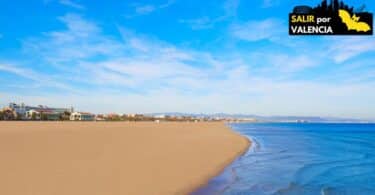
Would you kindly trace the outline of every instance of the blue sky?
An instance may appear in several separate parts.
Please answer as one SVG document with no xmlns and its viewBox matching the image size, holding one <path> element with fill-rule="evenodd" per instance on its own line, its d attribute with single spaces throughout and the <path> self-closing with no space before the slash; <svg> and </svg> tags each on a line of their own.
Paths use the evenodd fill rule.
<svg viewBox="0 0 375 195">
<path fill-rule="evenodd" d="M 2 0 L 0 4 L 0 104 L 5 105 L 11 101 L 66 107 L 73 106 L 82 111 L 127 113 L 142 112 L 180 112 L 211 113 L 218 112 L 269 115 L 333 116 L 375 119 L 375 40 L 373 36 L 356 37 L 352 36 L 325 37 L 321 36 L 288 37 L 288 14 L 295 5 L 305 4 L 314 6 L 319 0 L 302 1 L 260 0 L 192 1 L 170 0 L 146 1 L 108 1 L 104 2 L 80 0 L 48 0 L 12 1 Z M 375 12 L 375 2 L 349 0 L 345 2 L 355 6 L 365 4 L 368 11 Z"/>
</svg>

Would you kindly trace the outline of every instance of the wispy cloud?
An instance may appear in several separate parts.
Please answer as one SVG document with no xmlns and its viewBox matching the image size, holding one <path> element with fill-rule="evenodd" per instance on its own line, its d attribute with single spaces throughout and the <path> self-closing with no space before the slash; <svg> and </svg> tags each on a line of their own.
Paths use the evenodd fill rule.
<svg viewBox="0 0 375 195">
<path fill-rule="evenodd" d="M 330 44 L 329 49 L 327 52 L 332 56 L 335 62 L 340 63 L 344 62 L 355 57 L 368 52 L 372 52 L 375 51 L 375 39 L 372 37 L 348 37 L 345 39 L 341 39 L 335 38 L 327 39 L 326 41 Z"/>
<path fill-rule="evenodd" d="M 89 59 L 99 55 L 116 55 L 123 48 L 122 44 L 111 39 L 101 35 L 101 29 L 91 21 L 85 20 L 79 15 L 75 14 L 66 14 L 65 16 L 59 17 L 59 20 L 65 24 L 66 28 L 65 30 L 55 31 L 44 33 L 45 37 L 32 38 L 26 39 L 23 43 L 24 50 L 29 54 L 40 57 L 42 60 L 46 61 L 51 65 L 62 66 L 59 64 L 68 63 L 77 60 L 89 60 Z"/>
<path fill-rule="evenodd" d="M 189 19 L 180 19 L 179 22 L 182 23 L 186 24 L 192 28 L 193 30 L 197 30 L 208 29 L 214 27 L 216 23 L 222 22 L 231 18 L 235 17 L 237 14 L 237 10 L 240 3 L 240 0 L 226 0 L 222 6 L 223 14 L 215 17 L 204 16 L 199 18 Z"/>
<path fill-rule="evenodd" d="M 140 6 L 136 6 L 135 11 L 137 14 L 141 15 L 148 14 L 154 11 L 155 11 L 156 7 L 153 5 L 144 5 Z"/>
<path fill-rule="evenodd" d="M 213 20 L 208 17 L 203 17 L 201 18 L 191 19 L 183 20 L 185 19 L 180 19 L 179 22 L 182 23 L 189 25 L 193 30 L 197 30 L 211 28 L 213 27 L 217 20 Z"/>
<path fill-rule="evenodd" d="M 0 71 L 3 71 L 15 74 L 25 78 L 33 80 L 37 80 L 38 78 L 36 74 L 31 70 L 30 70 L 23 68 L 18 67 L 7 64 L 0 64 Z"/>
<path fill-rule="evenodd" d="M 332 63 L 341 64 L 360 55 L 375 51 L 375 39 L 372 37 L 351 37 L 349 36 L 344 39 L 335 37 L 323 38 L 317 37 L 313 40 L 301 39 L 298 37 L 289 37 L 286 30 L 287 28 L 284 22 L 278 19 L 270 18 L 268 19 L 258 21 L 252 20 L 245 22 L 240 22 L 232 24 L 229 30 L 233 37 L 244 41 L 253 42 L 265 40 L 270 41 L 271 46 L 275 46 L 275 43 L 286 47 L 290 52 L 297 51 L 302 51 L 307 52 L 316 59 L 332 60 Z"/>
<path fill-rule="evenodd" d="M 74 91 L 70 86 L 62 82 L 60 82 L 48 75 L 46 75 L 36 72 L 33 70 L 22 67 L 17 66 L 8 64 L 0 63 L 0 72 L 6 72 L 17 75 L 20 77 L 31 80 L 38 84 L 40 86 L 44 85 L 42 86 L 54 87 L 60 89 L 66 90 L 72 92 Z"/>
<path fill-rule="evenodd" d="M 235 16 L 237 15 L 237 11 L 240 4 L 240 0 L 226 0 L 223 5 L 224 13 L 225 13 L 224 16 L 226 17 Z"/>
<path fill-rule="evenodd" d="M 268 74 L 273 73 L 279 74 L 279 76 L 274 76 L 277 78 L 284 78 L 290 76 L 286 74 L 294 73 L 305 70 L 309 68 L 320 66 L 322 63 L 322 58 L 317 58 L 313 55 L 299 54 L 289 54 L 281 52 L 263 52 L 261 53 L 256 53 L 251 55 L 253 63 L 255 63 L 258 65 L 260 73 Z M 267 64 L 269 66 L 264 66 L 263 64 Z"/>
<path fill-rule="evenodd" d="M 231 25 L 233 26 L 229 29 L 236 38 L 248 41 L 270 40 L 274 40 L 274 39 L 279 37 L 283 32 L 284 26 L 282 21 L 277 19 L 268 19 L 264 20 L 250 21 L 243 23 Z"/>
<path fill-rule="evenodd" d="M 375 97 L 373 91 L 374 82 L 336 82 L 330 85 L 323 81 L 306 79 L 306 77 L 295 80 L 303 71 L 325 65 L 324 61 L 333 55 L 316 56 L 322 52 L 298 53 L 298 49 L 288 47 L 288 51 L 256 48 L 249 50 L 236 50 L 235 55 L 225 50 L 214 53 L 205 50 L 188 48 L 164 41 L 120 26 L 117 32 L 122 36 L 116 38 L 106 34 L 96 22 L 75 14 L 67 14 L 57 19 L 66 27 L 45 33 L 41 36 L 29 38 L 23 41 L 23 50 L 27 52 L 28 59 L 16 65 L 0 64 L 0 71 L 19 76 L 37 82 L 42 87 L 55 87 L 68 92 L 64 97 L 64 103 L 70 105 L 80 105 L 81 109 L 98 112 L 157 112 L 162 111 L 205 112 L 237 112 L 262 114 L 327 115 L 341 113 L 353 116 L 371 116 L 375 107 L 364 102 L 371 102 Z M 281 35 L 267 32 L 267 25 L 273 25 L 272 29 L 283 24 L 277 20 L 271 19 L 257 22 L 251 21 L 232 25 L 233 36 L 241 40 L 252 42 L 259 40 L 273 40 Z M 43 96 L 34 89 L 22 96 L 29 104 L 44 102 L 53 105 L 60 105 L 61 94 L 44 91 Z M 17 92 L 10 92 L 5 96 L 10 98 L 17 96 Z M 37 63 L 40 67 L 30 70 L 30 63 Z M 340 79 L 348 79 L 347 74 Z M 54 71 L 55 75 L 49 73 Z"/>
<path fill-rule="evenodd" d="M 263 4 L 262 7 L 264 8 L 268 8 L 276 6 L 280 4 L 280 0 L 263 0 Z"/>
<path fill-rule="evenodd" d="M 44 38 L 30 39 L 24 42 L 24 46 L 27 51 L 35 56 L 40 56 L 45 63 L 52 64 L 60 70 L 69 71 L 70 77 L 74 77 L 81 82 L 93 84 L 108 85 L 114 84 L 129 87 L 148 85 L 143 88 L 151 87 L 151 89 L 159 86 L 152 80 L 158 80 L 159 83 L 168 84 L 175 78 L 191 77 L 198 78 L 202 70 L 195 67 L 190 64 L 203 63 L 195 60 L 209 58 L 198 52 L 182 50 L 170 44 L 140 35 L 119 27 L 119 30 L 123 37 L 122 41 L 112 39 L 102 34 L 100 28 L 92 22 L 85 20 L 78 15 L 72 14 L 68 14 L 59 18 L 67 26 L 66 30 L 50 32 L 45 34 Z M 98 60 L 92 61 L 98 56 L 103 56 L 103 60 Z M 155 83 L 155 85 L 149 84 L 146 82 Z"/>
<path fill-rule="evenodd" d="M 82 10 L 86 9 L 86 7 L 78 3 L 73 1 L 74 0 L 59 0 L 59 3 L 63 5 L 68 6 L 73 8 Z"/>
<path fill-rule="evenodd" d="M 134 13 L 129 15 L 126 15 L 127 18 L 130 18 L 142 15 L 146 15 L 151 14 L 151 13 L 161 9 L 164 9 L 174 4 L 175 2 L 175 0 L 168 0 L 168 1 L 162 4 L 138 4 L 134 5 Z"/>
</svg>

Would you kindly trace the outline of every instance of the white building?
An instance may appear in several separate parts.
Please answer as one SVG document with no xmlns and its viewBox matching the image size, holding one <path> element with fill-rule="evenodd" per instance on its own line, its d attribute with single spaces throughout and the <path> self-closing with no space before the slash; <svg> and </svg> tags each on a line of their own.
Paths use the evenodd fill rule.
<svg viewBox="0 0 375 195">
<path fill-rule="evenodd" d="M 80 112 L 72 112 L 70 116 L 70 120 L 75 121 L 91 121 L 95 120 L 95 115 L 90 113 Z"/>
<path fill-rule="evenodd" d="M 164 115 L 155 115 L 154 118 L 161 119 L 165 119 L 167 117 Z"/>
<path fill-rule="evenodd" d="M 135 114 L 125 114 L 126 116 L 130 118 L 133 118 L 137 115 Z"/>
<path fill-rule="evenodd" d="M 39 120 L 40 118 L 40 112 L 36 111 L 38 110 L 32 109 L 27 111 L 26 112 L 26 118 L 29 119 L 33 119 L 33 116 L 35 117 L 34 119 Z"/>
</svg>

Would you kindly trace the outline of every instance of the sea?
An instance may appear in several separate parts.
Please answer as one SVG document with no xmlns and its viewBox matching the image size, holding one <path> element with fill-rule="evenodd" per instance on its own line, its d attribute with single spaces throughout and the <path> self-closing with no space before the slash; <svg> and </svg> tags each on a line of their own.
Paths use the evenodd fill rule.
<svg viewBox="0 0 375 195">
<path fill-rule="evenodd" d="M 247 152 L 230 165 L 218 176 L 212 179 L 209 184 L 196 191 L 193 195 L 309 195 L 375 195 L 375 124 L 348 124 L 304 123 L 251 123 L 247 124 L 227 124 L 234 130 L 252 140 L 252 145 Z"/>
</svg>

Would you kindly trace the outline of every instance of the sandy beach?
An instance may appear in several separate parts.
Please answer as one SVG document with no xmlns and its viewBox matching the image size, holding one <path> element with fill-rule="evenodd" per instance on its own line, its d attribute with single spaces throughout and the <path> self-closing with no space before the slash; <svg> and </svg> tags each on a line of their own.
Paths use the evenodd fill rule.
<svg viewBox="0 0 375 195">
<path fill-rule="evenodd" d="M 247 139 L 233 132 L 222 123 L 162 123 L 92 122 L 0 122 L 0 194 L 13 195 L 113 195 L 153 195 L 188 194 L 203 185 L 241 154 L 246 151 L 250 143 Z"/>
</svg>

